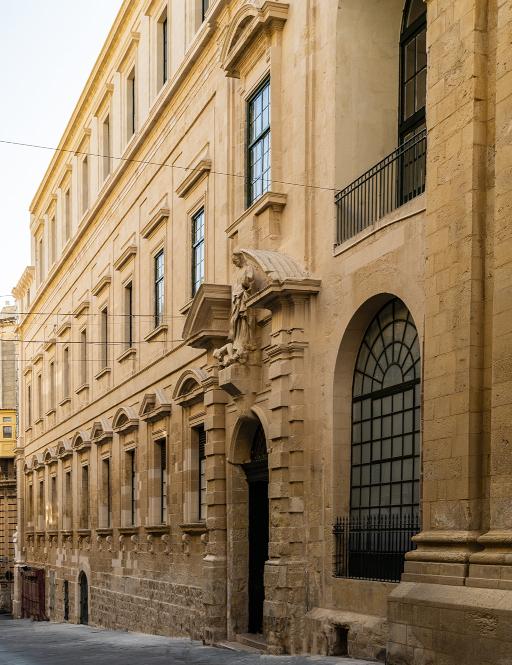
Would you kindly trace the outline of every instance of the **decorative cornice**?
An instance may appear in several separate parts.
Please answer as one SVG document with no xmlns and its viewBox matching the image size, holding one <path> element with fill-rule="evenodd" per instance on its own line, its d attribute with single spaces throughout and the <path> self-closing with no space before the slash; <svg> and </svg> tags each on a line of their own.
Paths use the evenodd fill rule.
<svg viewBox="0 0 512 665">
<path fill-rule="evenodd" d="M 131 32 L 129 41 L 126 47 L 123 55 L 118 63 L 115 67 L 115 71 L 122 73 L 135 51 L 139 43 L 140 39 L 140 32 Z"/>
<path fill-rule="evenodd" d="M 62 337 L 67 330 L 71 329 L 72 325 L 71 321 L 68 317 L 67 320 L 66 318 L 58 329 L 56 333 L 58 337 Z"/>
<path fill-rule="evenodd" d="M 166 205 L 161 207 L 153 213 L 149 221 L 143 228 L 141 232 L 142 237 L 146 239 L 150 237 L 163 222 L 168 219 L 170 212 L 169 208 Z"/>
<path fill-rule="evenodd" d="M 17 300 L 21 300 L 26 294 L 29 289 L 35 278 L 35 266 L 27 266 L 24 271 L 16 286 L 12 290 L 13 295 Z"/>
<path fill-rule="evenodd" d="M 101 116 L 103 112 L 106 105 L 110 100 L 113 94 L 114 89 L 114 85 L 111 83 L 105 83 L 103 94 L 96 108 L 96 112 L 94 114 L 95 117 Z"/>
<path fill-rule="evenodd" d="M 100 279 L 94 287 L 91 292 L 94 297 L 98 297 L 105 288 L 111 284 L 112 278 L 110 274 L 107 274 L 100 278 Z"/>
<path fill-rule="evenodd" d="M 51 348 L 56 345 L 57 341 L 57 337 L 53 337 L 50 339 L 44 344 L 43 349 L 46 352 L 50 351 Z"/>
<path fill-rule="evenodd" d="M 123 252 L 114 264 L 114 270 L 118 271 L 122 270 L 129 260 L 130 261 L 137 253 L 137 245 L 131 243 Z"/>
<path fill-rule="evenodd" d="M 89 309 L 90 305 L 90 304 L 89 300 L 83 300 L 83 301 L 79 303 L 79 304 L 73 312 L 73 316 L 74 318 L 78 318 L 82 315 L 84 311 Z"/>
<path fill-rule="evenodd" d="M 185 178 L 176 190 L 176 194 L 181 198 L 184 198 L 204 175 L 209 173 L 212 167 L 212 160 L 206 157 L 203 157 L 189 168 L 190 172 Z"/>
</svg>

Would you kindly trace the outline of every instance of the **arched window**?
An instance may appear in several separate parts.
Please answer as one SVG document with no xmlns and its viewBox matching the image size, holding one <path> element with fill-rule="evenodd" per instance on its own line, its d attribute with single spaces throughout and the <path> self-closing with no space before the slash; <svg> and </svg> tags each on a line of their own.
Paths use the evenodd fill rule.
<svg viewBox="0 0 512 665">
<path fill-rule="evenodd" d="M 412 316 L 401 300 L 395 298 L 380 310 L 368 327 L 359 351 L 353 383 L 351 517 L 364 517 L 370 515 L 398 515 L 417 514 L 419 506 L 420 389 L 420 346 L 417 332 Z"/>
<path fill-rule="evenodd" d="M 422 0 L 407 0 L 404 11 L 400 47 L 400 104 L 399 135 L 400 145 L 426 126 L 425 119 L 427 68 L 426 33 L 427 23 L 426 3 Z"/>
</svg>

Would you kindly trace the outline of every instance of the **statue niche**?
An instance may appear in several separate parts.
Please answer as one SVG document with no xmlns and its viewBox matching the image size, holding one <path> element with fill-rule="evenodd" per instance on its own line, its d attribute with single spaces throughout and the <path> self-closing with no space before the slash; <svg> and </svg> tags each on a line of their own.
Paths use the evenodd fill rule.
<svg viewBox="0 0 512 665">
<path fill-rule="evenodd" d="M 220 348 L 215 350 L 213 354 L 214 358 L 224 367 L 237 363 L 246 364 L 249 358 L 250 352 L 257 350 L 256 327 L 256 312 L 247 306 L 247 302 L 256 291 L 256 281 L 255 268 L 248 263 L 243 253 L 237 250 L 232 253 L 232 262 L 238 269 L 235 283 L 232 290 L 232 297 L 230 319 L 230 325 L 227 344 Z"/>
</svg>

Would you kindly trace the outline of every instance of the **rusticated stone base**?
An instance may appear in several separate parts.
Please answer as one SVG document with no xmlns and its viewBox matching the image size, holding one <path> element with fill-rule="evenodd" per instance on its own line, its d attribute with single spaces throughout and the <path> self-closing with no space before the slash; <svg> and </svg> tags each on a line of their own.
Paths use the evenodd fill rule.
<svg viewBox="0 0 512 665">
<path fill-rule="evenodd" d="M 386 642 L 388 633 L 386 620 L 381 617 L 353 612 L 347 612 L 315 608 L 306 615 L 304 652 L 326 656 L 348 656 L 361 659 L 386 663 Z"/>
<path fill-rule="evenodd" d="M 437 584 L 403 582 L 395 588 L 389 597 L 388 608 L 389 639 L 387 649 L 387 664 L 395 665 L 512 665 L 512 591 L 506 590 Z"/>
</svg>

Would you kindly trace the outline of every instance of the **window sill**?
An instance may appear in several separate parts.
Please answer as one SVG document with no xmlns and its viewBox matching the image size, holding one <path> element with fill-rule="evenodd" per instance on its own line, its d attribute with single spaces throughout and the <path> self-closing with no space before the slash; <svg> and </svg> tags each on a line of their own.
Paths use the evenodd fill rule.
<svg viewBox="0 0 512 665">
<path fill-rule="evenodd" d="M 56 409 L 53 407 L 47 411 L 46 414 L 47 417 L 51 415 L 56 413 Z"/>
<path fill-rule="evenodd" d="M 83 384 L 75 391 L 75 394 L 79 395 L 81 393 L 89 389 L 89 384 L 87 383 Z"/>
<path fill-rule="evenodd" d="M 61 536 L 66 537 L 72 536 L 73 534 L 73 530 L 71 529 L 62 529 L 64 530 L 60 530 L 60 532 Z"/>
<path fill-rule="evenodd" d="M 144 337 L 144 341 L 147 342 L 152 340 L 164 332 L 167 332 L 168 328 L 168 325 L 164 324 L 162 324 L 153 330 L 147 335 Z"/>
<path fill-rule="evenodd" d="M 113 528 L 111 527 L 99 527 L 101 528 L 96 528 L 95 531 L 98 535 L 102 536 L 106 536 L 114 534 L 113 533 Z"/>
<path fill-rule="evenodd" d="M 121 363 L 128 359 L 136 356 L 137 351 L 134 347 L 130 347 L 123 353 L 117 358 L 117 363 Z"/>
<path fill-rule="evenodd" d="M 66 397 L 62 400 L 59 402 L 59 406 L 63 407 L 64 406 L 68 403 L 72 402 L 71 401 L 71 397 L 69 396 L 67 397 Z"/>
<path fill-rule="evenodd" d="M 111 373 L 111 368 L 109 367 L 105 367 L 99 372 L 94 376 L 95 380 L 98 380 L 102 378 L 102 377 Z"/>
<path fill-rule="evenodd" d="M 180 524 L 179 527 L 183 532 L 192 535 L 198 535 L 207 532 L 206 521 L 200 521 L 202 522 L 188 523 Z"/>
<path fill-rule="evenodd" d="M 79 528 L 81 529 L 77 529 L 76 532 L 78 536 L 90 536 L 91 534 L 91 529 L 89 528 Z"/>
<path fill-rule="evenodd" d="M 127 527 L 118 527 L 118 529 L 119 533 L 125 536 L 128 535 L 133 535 L 138 534 L 139 528 L 138 526 L 131 526 Z"/>
<path fill-rule="evenodd" d="M 161 525 L 146 526 L 145 529 L 147 533 L 152 534 L 158 535 L 159 534 L 163 534 L 169 531 L 170 527 L 170 525 L 166 524 L 159 524 Z"/>
</svg>

